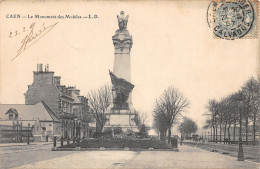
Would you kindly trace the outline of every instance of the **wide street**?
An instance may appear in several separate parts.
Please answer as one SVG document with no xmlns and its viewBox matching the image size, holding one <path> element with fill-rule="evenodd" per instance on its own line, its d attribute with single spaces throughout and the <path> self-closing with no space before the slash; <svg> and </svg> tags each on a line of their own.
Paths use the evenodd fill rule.
<svg viewBox="0 0 260 169">
<path fill-rule="evenodd" d="M 25 144 L 27 143 L 16 144 L 13 147 L 12 143 L 8 144 L 0 144 L 0 168 L 13 168 L 24 165 L 34 163 L 40 161 L 51 159 L 53 159 L 57 157 L 61 157 L 70 154 L 77 153 L 72 151 L 62 152 L 53 152 L 51 151 L 52 143 L 47 143 L 43 142 L 41 143 L 30 143 L 30 145 Z"/>
<path fill-rule="evenodd" d="M 237 161 L 236 158 L 191 147 L 183 145 L 179 147 L 180 152 L 168 151 L 136 151 L 138 152 L 130 151 L 50 151 L 52 145 L 50 144 L 45 145 L 43 144 L 38 145 L 5 147 L 0 147 L 1 159 L 0 168 L 190 168 L 255 168 L 259 168 L 259 163 L 244 161 Z"/>
</svg>

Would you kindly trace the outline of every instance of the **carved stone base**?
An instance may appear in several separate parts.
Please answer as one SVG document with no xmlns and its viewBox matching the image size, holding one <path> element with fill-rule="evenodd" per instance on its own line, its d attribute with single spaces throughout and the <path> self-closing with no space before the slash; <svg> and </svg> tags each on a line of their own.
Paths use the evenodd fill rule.
<svg viewBox="0 0 260 169">
<path fill-rule="evenodd" d="M 129 129 L 135 132 L 138 132 L 138 129 L 134 120 L 136 113 L 131 104 L 131 105 L 128 110 L 120 109 L 116 109 L 108 108 L 108 111 L 105 112 L 106 116 L 107 120 L 108 119 L 104 127 L 104 128 L 121 127 L 124 133 L 125 132 Z"/>
</svg>

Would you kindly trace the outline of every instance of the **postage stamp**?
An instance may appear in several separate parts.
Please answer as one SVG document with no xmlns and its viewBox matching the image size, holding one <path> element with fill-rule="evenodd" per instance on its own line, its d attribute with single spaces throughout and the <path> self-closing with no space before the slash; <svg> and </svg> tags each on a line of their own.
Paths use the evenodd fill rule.
<svg viewBox="0 0 260 169">
<path fill-rule="evenodd" d="M 217 0 L 213 0 L 208 9 L 208 23 L 210 27 L 212 27 L 214 38 L 228 39 L 231 40 L 237 39 L 258 38 L 258 2 L 254 0 L 229 0 L 223 1 Z"/>
</svg>

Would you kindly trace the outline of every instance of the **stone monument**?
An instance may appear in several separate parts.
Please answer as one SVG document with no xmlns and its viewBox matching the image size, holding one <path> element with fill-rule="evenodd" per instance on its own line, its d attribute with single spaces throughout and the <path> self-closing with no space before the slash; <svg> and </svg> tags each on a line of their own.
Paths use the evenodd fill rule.
<svg viewBox="0 0 260 169">
<path fill-rule="evenodd" d="M 109 74 L 111 78 L 112 86 L 113 103 L 107 108 L 106 115 L 107 121 L 105 125 L 105 128 L 121 127 L 124 132 L 129 129 L 133 131 L 137 131 L 137 127 L 135 123 L 135 118 L 136 112 L 132 104 L 132 91 L 134 86 L 131 82 L 131 66 L 130 53 L 132 45 L 132 37 L 127 30 L 128 14 L 125 18 L 123 10 L 121 11 L 120 16 L 117 16 L 118 23 L 119 29 L 116 30 L 115 34 L 112 38 L 114 47 L 114 63 L 113 72 L 109 71 Z"/>
</svg>

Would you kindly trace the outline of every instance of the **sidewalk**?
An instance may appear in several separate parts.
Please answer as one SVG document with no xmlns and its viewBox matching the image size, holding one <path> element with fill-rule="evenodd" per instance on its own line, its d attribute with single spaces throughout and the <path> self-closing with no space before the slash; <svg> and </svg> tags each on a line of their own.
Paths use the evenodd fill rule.
<svg viewBox="0 0 260 169">
<path fill-rule="evenodd" d="M 33 163 L 21 166 L 18 168 L 29 168 L 31 169 L 42 168 L 105 168 L 110 169 L 108 168 L 114 169 L 118 168 L 123 169 L 127 168 L 130 169 L 136 168 L 140 169 L 175 168 L 180 168 L 193 169 L 204 168 L 217 169 L 215 168 L 224 169 L 242 169 L 247 168 L 254 169 L 259 168 L 259 163 L 250 162 L 246 161 L 237 161 L 235 158 L 215 153 L 212 153 L 207 151 L 192 147 L 183 145 L 184 146 L 179 146 L 180 152 L 166 151 L 102 151 L 85 151 L 79 152 L 72 154 Z M 61 152 L 51 152 L 54 153 L 63 153 Z"/>
<path fill-rule="evenodd" d="M 182 143 L 190 146 L 195 147 L 196 147 L 209 151 L 216 150 L 221 154 L 225 154 L 233 157 L 237 157 L 238 153 L 238 144 L 233 145 L 231 144 L 210 143 L 196 142 L 186 142 L 186 141 Z M 245 159 L 256 162 L 259 162 L 259 146 L 245 145 L 243 145 L 244 157 Z"/>
<path fill-rule="evenodd" d="M 30 142 L 30 144 L 28 145 L 27 142 L 24 142 L 20 143 L 0 143 L 0 147 L 8 147 L 19 146 L 23 146 L 37 145 L 46 145 L 53 144 L 53 142 Z"/>
</svg>

